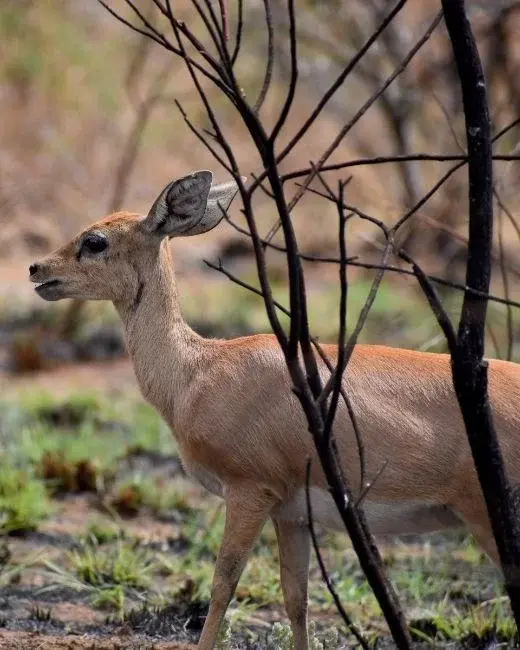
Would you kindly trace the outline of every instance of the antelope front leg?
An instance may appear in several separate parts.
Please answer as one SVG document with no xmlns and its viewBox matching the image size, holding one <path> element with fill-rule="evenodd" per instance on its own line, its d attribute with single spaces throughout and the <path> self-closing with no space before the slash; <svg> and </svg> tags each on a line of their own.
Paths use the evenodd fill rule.
<svg viewBox="0 0 520 650">
<path fill-rule="evenodd" d="M 216 563 L 209 610 L 198 645 L 198 650 L 212 650 L 215 645 L 221 623 L 252 548 L 265 522 L 274 503 L 274 499 L 267 493 L 257 488 L 252 489 L 248 486 L 240 486 L 229 491 L 226 497 L 226 517 L 224 534 Z"/>
<path fill-rule="evenodd" d="M 273 519 L 278 541 L 280 561 L 280 576 L 285 605 L 293 633 L 295 650 L 308 650 L 307 608 L 308 602 L 308 577 L 310 554 L 310 536 L 307 527 L 299 525 L 294 522 L 281 521 Z"/>
</svg>

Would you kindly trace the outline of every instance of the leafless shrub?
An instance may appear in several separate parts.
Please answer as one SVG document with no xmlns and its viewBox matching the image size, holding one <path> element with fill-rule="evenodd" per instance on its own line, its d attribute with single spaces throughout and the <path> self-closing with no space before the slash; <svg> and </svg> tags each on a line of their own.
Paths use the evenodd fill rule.
<svg viewBox="0 0 520 650">
<path fill-rule="evenodd" d="M 410 648 L 410 639 L 397 598 L 384 573 L 381 559 L 363 514 L 363 497 L 385 467 L 374 476 L 363 475 L 359 489 L 343 473 L 335 445 L 333 423 L 340 398 L 348 402 L 341 379 L 386 271 L 415 275 L 447 340 L 452 359 L 453 380 L 493 528 L 515 617 L 520 622 L 520 588 L 517 577 L 520 566 L 520 519 L 504 469 L 487 398 L 487 365 L 483 358 L 487 303 L 490 299 L 518 307 L 519 303 L 489 295 L 492 248 L 492 147 L 519 122 L 515 120 L 492 136 L 485 82 L 478 52 L 462 0 L 443 0 L 442 11 L 433 16 L 420 36 L 403 46 L 393 31 L 394 21 L 407 2 L 400 0 L 391 10 L 384 13 L 376 2 L 369 3 L 374 17 L 372 33 L 358 37 L 352 56 L 339 64 L 337 77 L 321 92 L 307 120 L 295 125 L 290 119 L 298 89 L 300 70 L 298 17 L 294 1 L 255 3 L 263 9 L 266 39 L 265 73 L 259 89 L 245 93 L 237 75 L 247 5 L 240 0 L 232 10 L 222 1 L 218 7 L 209 0 L 191 0 L 200 20 L 197 29 L 179 19 L 170 0 L 151 0 L 156 10 L 154 17 L 144 14 L 132 0 L 124 0 L 122 10 L 103 0 L 98 0 L 115 18 L 183 60 L 206 112 L 207 128 L 197 126 L 180 103 L 176 103 L 188 128 L 239 184 L 247 227 L 232 224 L 253 241 L 260 289 L 252 287 L 218 264 L 217 268 L 234 281 L 262 295 L 269 321 L 282 349 L 295 392 L 304 411 L 329 488 L 367 578 L 379 602 L 398 648 Z M 391 92 L 445 18 L 462 93 L 467 149 L 455 154 L 410 154 L 409 105 L 403 106 L 402 92 Z M 458 170 L 467 165 L 469 176 L 469 229 L 466 283 L 458 284 L 426 273 L 399 241 L 399 234 Z M 383 43 L 391 66 L 372 76 L 370 93 L 308 167 L 287 170 L 287 162 L 311 128 L 317 125 L 325 107 L 358 69 L 366 65 L 376 44 Z M 331 376 L 324 384 L 318 371 L 317 354 L 324 356 L 310 331 L 303 260 L 338 263 L 340 289 L 338 355 L 336 363 L 327 360 Z M 399 164 L 407 193 L 404 213 L 390 225 L 347 201 L 348 179 L 335 183 L 328 174 L 363 165 L 386 165 Z M 310 191 L 335 205 L 338 222 L 339 258 L 327 260 L 301 253 L 294 226 L 297 205 Z M 382 104 L 395 136 L 397 155 L 369 157 L 362 160 L 329 162 L 339 145 L 374 105 Z M 238 158 L 206 89 L 213 84 L 226 98 L 257 148 L 260 166 L 249 187 L 244 184 Z M 375 226 L 382 242 L 380 260 L 374 264 L 347 257 L 346 226 L 355 218 Z M 376 269 L 371 289 L 354 330 L 347 337 L 346 318 L 349 264 Z M 284 307 L 274 300 L 268 272 L 267 251 L 273 249 L 286 255 L 289 307 Z M 286 70 L 287 88 L 276 117 L 270 124 L 261 113 L 271 90 L 276 53 Z M 464 299 L 460 321 L 456 332 L 435 290 L 436 283 L 463 291 Z M 427 190 L 416 176 L 413 165 L 417 160 L 449 161 L 452 166 Z M 255 216 L 254 198 L 259 190 L 271 197 L 276 220 L 267 235 L 261 236 Z M 280 28 L 288 30 L 287 48 L 275 48 Z M 348 627 L 365 644 L 344 610 L 339 608 Z M 494 159 L 517 160 L 515 153 L 497 155 Z M 358 433 L 360 462 L 363 469 L 362 432 Z M 290 317 L 287 330 L 280 318 L 280 310 Z M 458 107 L 459 94 L 449 100 Z M 278 244 L 275 235 L 281 232 L 282 244 Z M 288 181 L 297 181 L 294 193 Z"/>
</svg>

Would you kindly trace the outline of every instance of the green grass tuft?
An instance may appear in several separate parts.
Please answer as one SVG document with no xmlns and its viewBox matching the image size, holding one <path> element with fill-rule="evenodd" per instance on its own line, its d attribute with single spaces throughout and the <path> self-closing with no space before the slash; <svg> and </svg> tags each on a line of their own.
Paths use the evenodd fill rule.
<svg viewBox="0 0 520 650">
<path fill-rule="evenodd" d="M 71 552 L 70 557 L 72 568 L 78 578 L 89 585 L 113 587 L 118 585 L 124 587 L 145 588 L 150 585 L 151 578 L 158 565 L 147 550 L 136 547 L 126 542 L 118 542 L 114 547 L 106 548 L 93 545 L 86 545 L 82 550 Z"/>
<path fill-rule="evenodd" d="M 40 480 L 34 477 L 30 470 L 18 469 L 11 467 L 5 463 L 0 463 L 0 534 L 17 533 L 37 529 L 39 523 L 51 514 L 52 508 L 44 483 Z"/>
</svg>

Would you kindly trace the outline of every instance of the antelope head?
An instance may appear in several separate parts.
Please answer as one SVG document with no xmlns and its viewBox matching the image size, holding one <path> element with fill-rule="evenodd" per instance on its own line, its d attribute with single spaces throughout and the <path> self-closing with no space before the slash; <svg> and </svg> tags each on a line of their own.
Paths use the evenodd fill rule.
<svg viewBox="0 0 520 650">
<path fill-rule="evenodd" d="M 132 303 L 139 291 L 140 278 L 158 263 L 161 251 L 167 238 L 200 234 L 209 231 L 219 223 L 239 188 L 234 181 L 212 187 L 213 174 L 209 171 L 198 171 L 169 183 L 159 195 L 146 217 L 124 212 L 113 214 L 91 225 L 65 245 L 29 267 L 30 280 L 38 285 L 35 289 L 39 296 L 49 301 L 71 298 L 86 300 L 110 300 L 116 303 Z"/>
</svg>

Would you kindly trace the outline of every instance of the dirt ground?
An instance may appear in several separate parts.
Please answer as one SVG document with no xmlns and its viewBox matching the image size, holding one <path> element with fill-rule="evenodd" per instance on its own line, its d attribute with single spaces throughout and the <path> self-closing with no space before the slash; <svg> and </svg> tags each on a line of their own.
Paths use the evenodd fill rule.
<svg viewBox="0 0 520 650">
<path fill-rule="evenodd" d="M 71 634 L 65 637 L 43 634 L 39 632 L 24 633 L 5 631 L 0 631 L 0 649 L 5 650 L 56 650 L 60 649 L 67 650 L 194 650 L 196 645 L 183 643 L 176 643 L 148 642 L 141 639 L 130 639 L 121 634 L 102 639 L 95 639 L 88 637 Z"/>
</svg>

